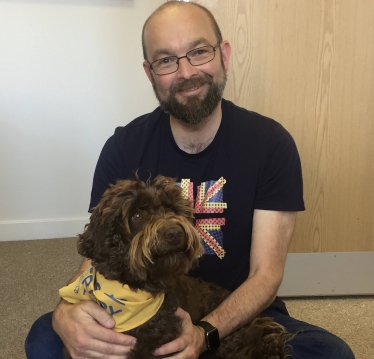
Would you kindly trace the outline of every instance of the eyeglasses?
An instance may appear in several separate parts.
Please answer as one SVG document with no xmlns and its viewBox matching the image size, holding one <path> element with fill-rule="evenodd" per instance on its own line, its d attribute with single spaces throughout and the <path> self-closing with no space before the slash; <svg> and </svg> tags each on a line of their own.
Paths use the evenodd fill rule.
<svg viewBox="0 0 374 359">
<path fill-rule="evenodd" d="M 179 68 L 179 59 L 186 58 L 192 66 L 199 66 L 207 63 L 211 61 L 215 58 L 215 53 L 219 45 L 219 43 L 215 46 L 210 45 L 197 48 L 187 52 L 185 56 L 177 57 L 179 56 L 171 56 L 159 59 L 151 63 L 147 62 L 150 64 L 150 67 L 156 75 L 165 75 L 170 74 L 176 72 Z"/>
</svg>

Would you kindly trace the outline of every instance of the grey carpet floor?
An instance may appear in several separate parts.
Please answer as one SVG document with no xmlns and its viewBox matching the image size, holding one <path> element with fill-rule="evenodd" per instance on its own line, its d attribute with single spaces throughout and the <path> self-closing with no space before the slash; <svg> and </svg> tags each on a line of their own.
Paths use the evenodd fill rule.
<svg viewBox="0 0 374 359">
<path fill-rule="evenodd" d="M 29 241 L 0 242 L 0 359 L 25 359 L 23 346 L 25 338 L 33 322 L 43 313 L 53 310 L 59 300 L 58 289 L 66 284 L 78 267 L 81 259 L 76 252 L 76 239 L 72 238 Z M 323 327 L 344 339 L 351 347 L 357 359 L 374 359 L 374 297 L 356 297 L 354 298 L 318 298 L 286 299 L 287 306 L 292 316 L 304 321 Z"/>
</svg>

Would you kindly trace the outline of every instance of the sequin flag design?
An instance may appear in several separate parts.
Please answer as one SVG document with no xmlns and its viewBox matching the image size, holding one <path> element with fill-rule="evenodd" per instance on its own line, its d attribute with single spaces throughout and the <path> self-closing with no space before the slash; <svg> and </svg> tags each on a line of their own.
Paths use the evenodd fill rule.
<svg viewBox="0 0 374 359">
<path fill-rule="evenodd" d="M 182 194 L 185 198 L 189 198 L 192 202 L 194 200 L 193 195 L 193 182 L 189 182 L 191 181 L 188 179 L 182 179 L 180 186 L 182 189 Z"/>
<path fill-rule="evenodd" d="M 222 248 L 223 242 L 223 236 L 221 228 L 222 225 L 225 225 L 225 218 L 211 218 L 207 219 L 202 219 L 196 220 L 196 227 L 202 238 L 204 242 L 205 254 L 216 254 L 221 260 L 225 255 L 226 251 Z"/>
<path fill-rule="evenodd" d="M 196 213 L 223 213 L 223 210 L 227 208 L 227 203 L 223 202 L 223 187 L 226 181 L 222 176 L 219 180 L 203 182 L 197 189 L 197 196 L 195 206 Z M 225 255 L 225 251 L 223 248 L 223 236 L 221 226 L 225 224 L 225 218 L 208 218 L 206 219 L 198 219 L 196 222 L 196 227 L 203 239 L 206 254 L 216 254 L 221 260 Z"/>
<path fill-rule="evenodd" d="M 197 197 L 195 203 L 195 213 L 223 213 L 223 210 L 227 208 L 227 203 L 223 202 L 223 187 L 226 181 L 222 176 L 218 181 L 211 181 L 203 182 L 197 189 Z M 225 224 L 225 218 L 209 218 L 205 219 L 196 219 L 196 227 L 202 238 L 205 250 L 205 254 L 212 255 L 217 255 L 221 260 L 225 255 L 225 251 L 223 248 L 223 236 L 221 226 Z M 183 196 L 192 200 L 193 202 L 193 183 L 188 179 L 182 179 L 180 185 L 182 189 Z"/>
<path fill-rule="evenodd" d="M 227 208 L 227 204 L 223 202 L 223 187 L 226 181 L 222 176 L 218 181 L 209 181 L 201 183 L 197 190 L 197 196 L 195 206 L 196 213 L 223 213 L 223 209 Z"/>
</svg>

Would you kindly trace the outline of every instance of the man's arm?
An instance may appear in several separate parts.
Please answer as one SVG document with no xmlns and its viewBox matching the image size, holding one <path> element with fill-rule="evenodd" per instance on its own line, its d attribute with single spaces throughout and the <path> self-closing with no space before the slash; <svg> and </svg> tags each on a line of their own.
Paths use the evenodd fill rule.
<svg viewBox="0 0 374 359">
<path fill-rule="evenodd" d="M 74 359 L 95 358 L 104 357 L 110 359 L 123 359 L 129 353 L 135 342 L 133 337 L 124 335 L 113 331 L 115 323 L 112 317 L 102 308 L 93 301 L 85 301 L 75 304 L 71 304 L 64 300 L 60 301 L 53 314 L 52 324 L 55 331 L 60 336 L 69 352 Z M 91 264 L 90 260 L 84 259 L 76 275 L 71 279 L 70 283 L 77 279 Z"/>
<path fill-rule="evenodd" d="M 220 336 L 224 337 L 231 333 L 244 324 L 248 323 L 252 320 L 272 303 L 275 298 L 283 277 L 284 270 L 287 253 L 291 237 L 293 232 L 296 216 L 296 212 L 283 212 L 275 211 L 255 210 L 253 220 L 252 240 L 250 258 L 250 271 L 247 280 L 232 293 L 215 311 L 211 313 L 204 319 L 219 329 Z"/>
<path fill-rule="evenodd" d="M 218 328 L 221 338 L 225 337 L 241 326 L 249 322 L 270 305 L 275 298 L 283 277 L 285 262 L 290 241 L 293 231 L 297 212 L 290 212 L 255 210 L 253 218 L 253 226 L 250 259 L 250 270 L 248 278 L 223 302 L 211 313 L 203 319 Z M 157 355 L 180 351 L 184 352 L 171 357 L 171 359 L 188 358 L 197 358 L 197 355 L 205 349 L 204 337 L 201 328 L 192 325 L 185 312 L 180 315 L 184 321 L 186 330 L 178 339 L 164 346 L 157 351 Z"/>
</svg>

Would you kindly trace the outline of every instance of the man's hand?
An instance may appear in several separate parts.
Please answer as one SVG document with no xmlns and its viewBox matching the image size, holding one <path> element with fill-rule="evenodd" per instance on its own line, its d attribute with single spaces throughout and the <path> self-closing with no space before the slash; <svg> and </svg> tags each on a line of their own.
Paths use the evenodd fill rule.
<svg viewBox="0 0 374 359">
<path fill-rule="evenodd" d="M 114 359 L 125 359 L 135 344 L 136 338 L 119 333 L 112 330 L 115 324 L 114 319 L 102 308 L 93 301 L 86 301 L 76 304 L 72 304 L 62 301 L 57 307 L 54 313 L 52 322 L 54 330 L 60 336 L 73 359 L 101 358 Z"/>
<path fill-rule="evenodd" d="M 155 356 L 161 356 L 173 353 L 176 354 L 167 358 L 172 359 L 197 359 L 201 353 L 205 350 L 205 337 L 203 329 L 199 327 L 192 324 L 191 319 L 189 314 L 180 308 L 178 308 L 176 312 L 176 316 L 180 317 L 182 321 L 182 332 L 180 336 L 173 341 L 162 346 L 155 351 Z"/>
</svg>

